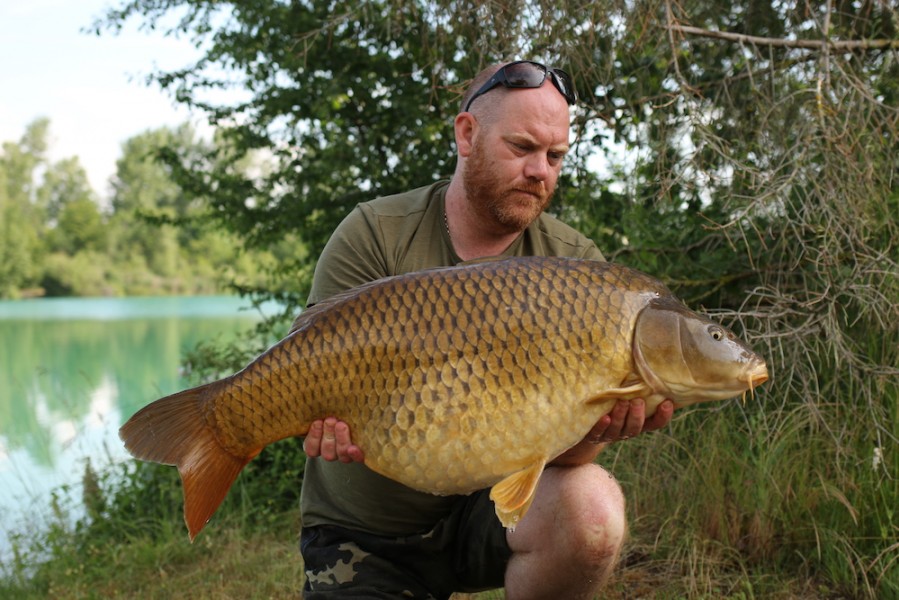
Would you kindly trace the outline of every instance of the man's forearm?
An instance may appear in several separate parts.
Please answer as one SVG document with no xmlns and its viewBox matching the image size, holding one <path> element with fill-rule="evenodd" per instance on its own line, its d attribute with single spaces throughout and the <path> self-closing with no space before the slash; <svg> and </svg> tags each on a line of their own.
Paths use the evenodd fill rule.
<svg viewBox="0 0 899 600">
<path fill-rule="evenodd" d="M 603 449 L 609 444 L 607 443 L 591 443 L 585 439 L 565 452 L 549 463 L 550 466 L 577 466 L 585 464 L 592 463 Z"/>
</svg>

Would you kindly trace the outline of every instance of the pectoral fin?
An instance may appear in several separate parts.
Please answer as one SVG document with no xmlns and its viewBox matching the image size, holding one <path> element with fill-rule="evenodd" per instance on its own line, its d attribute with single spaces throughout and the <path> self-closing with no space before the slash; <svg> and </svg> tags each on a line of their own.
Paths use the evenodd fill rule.
<svg viewBox="0 0 899 600">
<path fill-rule="evenodd" d="M 588 404 L 594 404 L 610 400 L 630 399 L 644 397 L 653 393 L 651 388 L 645 382 L 640 382 L 629 386 L 607 389 L 600 392 L 587 401 Z"/>
<path fill-rule="evenodd" d="M 515 526 L 525 514 L 533 500 L 537 484 L 545 466 L 545 458 L 507 477 L 493 486 L 490 495 L 495 504 L 495 511 L 503 526 L 514 529 Z"/>
</svg>

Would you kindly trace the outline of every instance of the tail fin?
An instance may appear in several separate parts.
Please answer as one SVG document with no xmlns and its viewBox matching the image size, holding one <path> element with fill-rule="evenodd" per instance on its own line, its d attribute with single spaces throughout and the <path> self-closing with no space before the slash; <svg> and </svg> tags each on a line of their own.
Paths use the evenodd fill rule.
<svg viewBox="0 0 899 600">
<path fill-rule="evenodd" d="M 119 432 L 127 450 L 138 459 L 177 466 L 182 480 L 184 497 L 184 516 L 191 542 L 213 515 L 242 469 L 259 451 L 247 456 L 235 456 L 224 449 L 203 414 L 204 400 L 215 394 L 214 388 L 222 382 L 213 383 L 187 390 L 159 399 L 139 411 L 121 427 Z"/>
</svg>

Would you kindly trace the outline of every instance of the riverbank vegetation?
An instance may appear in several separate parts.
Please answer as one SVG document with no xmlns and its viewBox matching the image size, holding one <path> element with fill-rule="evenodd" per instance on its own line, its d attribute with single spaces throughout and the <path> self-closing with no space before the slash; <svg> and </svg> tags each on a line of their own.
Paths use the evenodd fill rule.
<svg viewBox="0 0 899 600">
<path fill-rule="evenodd" d="M 577 135 L 553 211 L 595 239 L 609 257 L 659 276 L 693 307 L 703 307 L 749 340 L 768 359 L 772 377 L 752 398 L 678 412 L 670 428 L 614 446 L 599 458 L 620 480 L 627 496 L 632 536 L 612 592 L 623 596 L 713 598 L 899 598 L 899 168 L 899 15 L 885 2 L 711 2 L 498 3 L 412 0 L 207 3 L 196 0 L 130 0 L 95 26 L 103 35 L 134 19 L 171 35 L 191 35 L 207 44 L 207 59 L 180 71 L 156 73 L 156 81 L 188 105 L 205 110 L 225 143 L 198 158 L 181 146 L 162 154 L 173 181 L 215 230 L 234 237 L 248 250 L 273 253 L 285 239 L 295 239 L 305 250 L 277 260 L 263 291 L 299 307 L 318 252 L 336 223 L 360 200 L 429 183 L 452 172 L 452 121 L 465 79 L 495 59 L 543 57 L 573 73 L 581 98 L 575 119 Z M 302 455 L 294 441 L 267 449 L 241 478 L 223 510 L 190 547 L 180 520 L 180 492 L 172 469 L 130 464 L 125 484 L 102 480 L 102 500 L 86 519 L 43 542 L 49 562 L 34 561 L 23 540 L 22 560 L 0 592 L 35 594 L 78 588 L 78 580 L 102 586 L 103 572 L 130 573 L 119 595 L 173 597 L 167 582 L 175 573 L 194 597 L 223 597 L 246 576 L 260 584 L 258 597 L 292 595 L 299 585 L 298 555 L 279 550 L 294 545 Z M 206 94 L 236 82 L 253 97 L 244 104 L 216 105 Z M 220 359 L 205 375 L 226 372 L 262 348 L 211 353 Z M 259 566 L 259 572 L 233 574 L 211 563 L 233 564 L 228 549 Z M 250 172 L 241 165 L 264 150 L 268 168 Z"/>
</svg>

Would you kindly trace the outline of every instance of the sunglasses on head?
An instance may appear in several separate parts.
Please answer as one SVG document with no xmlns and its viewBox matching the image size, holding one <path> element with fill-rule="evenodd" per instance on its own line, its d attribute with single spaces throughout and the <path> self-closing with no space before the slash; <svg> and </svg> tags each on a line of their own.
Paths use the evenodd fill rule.
<svg viewBox="0 0 899 600">
<path fill-rule="evenodd" d="M 576 103 L 576 95 L 571 78 L 565 71 L 555 68 L 549 68 L 542 64 L 531 61 L 516 61 L 503 66 L 481 87 L 476 91 L 468 101 L 463 112 L 467 112 L 474 100 L 498 86 L 502 85 L 511 89 L 524 89 L 541 87 L 549 74 L 553 84 L 571 106 Z"/>
</svg>

